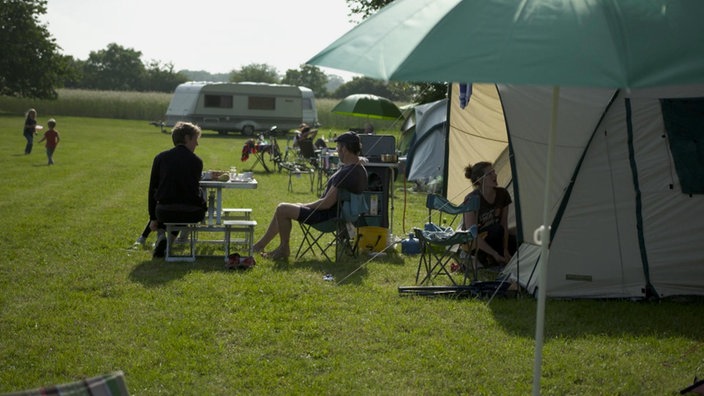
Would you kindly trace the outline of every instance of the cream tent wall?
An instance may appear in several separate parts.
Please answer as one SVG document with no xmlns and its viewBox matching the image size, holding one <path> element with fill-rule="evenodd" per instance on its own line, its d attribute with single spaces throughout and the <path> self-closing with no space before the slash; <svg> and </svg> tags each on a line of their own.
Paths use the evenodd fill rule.
<svg viewBox="0 0 704 396">
<path fill-rule="evenodd" d="M 464 169 L 467 165 L 482 161 L 494 162 L 506 148 L 508 142 L 504 118 L 496 87 L 492 84 L 474 84 L 470 101 L 464 109 L 460 108 L 458 83 L 452 85 L 450 99 L 450 111 L 447 167 L 446 165 L 447 198 L 457 204 L 462 202 L 464 198 L 471 190 L 471 183 L 464 177 Z M 506 185 L 510 180 L 510 169 L 508 173 L 499 173 L 499 185 Z"/>
<path fill-rule="evenodd" d="M 699 247 L 704 231 L 704 194 L 683 194 L 661 109 L 661 99 L 688 98 L 704 98 L 704 86 L 624 91 L 609 89 L 561 88 L 558 106 L 557 133 L 552 185 L 548 204 L 552 235 L 547 290 L 547 296 L 578 298 L 636 298 L 685 294 L 704 295 L 704 250 Z M 485 86 L 475 87 L 468 107 L 462 111 L 452 106 L 450 114 L 449 158 L 448 197 L 458 194 L 458 171 L 468 163 L 483 159 L 491 161 L 508 134 L 518 228 L 527 239 L 506 270 L 515 276 L 533 292 L 537 289 L 539 248 L 530 241 L 533 232 L 542 222 L 543 195 L 548 135 L 552 105 L 552 89 L 548 87 L 497 85 L 493 94 Z M 504 118 L 504 131 L 497 126 L 501 113 Z M 473 106 L 475 119 L 463 112 Z M 704 130 L 694 134 L 703 140 Z"/>
</svg>

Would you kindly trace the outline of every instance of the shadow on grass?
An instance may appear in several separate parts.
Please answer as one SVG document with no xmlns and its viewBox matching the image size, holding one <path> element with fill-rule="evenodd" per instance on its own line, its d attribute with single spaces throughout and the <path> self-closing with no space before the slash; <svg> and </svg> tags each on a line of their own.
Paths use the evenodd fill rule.
<svg viewBox="0 0 704 396">
<path fill-rule="evenodd" d="M 654 300 L 604 299 L 550 299 L 546 302 L 545 331 L 545 339 L 578 339 L 595 336 L 603 336 L 615 338 L 648 337 L 664 338 L 681 337 L 700 341 L 704 336 L 704 316 L 700 315 L 704 308 L 704 296 L 682 296 Z M 533 338 L 535 334 L 537 299 L 526 292 L 507 291 L 506 293 L 498 293 L 491 299 L 491 293 L 478 297 L 470 293 L 422 294 L 399 294 L 408 298 L 440 298 L 457 300 L 458 305 L 470 300 L 472 304 L 486 304 L 496 322 L 504 331 L 513 336 Z"/>
<path fill-rule="evenodd" d="M 303 270 L 316 273 L 322 278 L 328 275 L 332 275 L 332 281 L 336 282 L 341 279 L 348 277 L 345 283 L 352 284 L 361 284 L 363 279 L 368 275 L 366 267 L 362 265 L 365 262 L 347 256 L 336 263 L 330 263 L 323 257 L 307 256 L 297 259 L 293 256 L 287 261 L 278 260 L 273 262 L 272 269 L 276 271 L 298 271 Z M 353 276 L 348 276 L 353 273 L 354 272 Z"/>
<path fill-rule="evenodd" d="M 226 272 L 231 271 L 224 267 L 222 258 L 212 258 L 202 259 L 200 258 L 194 262 L 166 262 L 162 259 L 155 259 L 144 261 L 135 267 L 129 274 L 129 279 L 139 283 L 147 287 L 161 286 L 174 280 L 179 279 L 192 272 Z"/>
<path fill-rule="evenodd" d="M 325 259 L 322 255 L 316 256 L 308 254 L 296 260 L 293 255 L 287 262 L 283 261 L 275 261 L 272 268 L 279 271 L 306 270 L 317 273 L 322 277 L 326 275 L 332 275 L 331 281 L 342 284 L 350 284 L 359 285 L 369 275 L 368 266 L 374 262 L 383 262 L 384 265 L 404 265 L 403 258 L 393 254 L 375 257 L 375 259 L 365 253 L 357 256 L 358 257 L 346 256 L 342 257 L 338 262 L 331 263 Z"/>
<path fill-rule="evenodd" d="M 548 300 L 546 304 L 545 338 L 580 338 L 593 335 L 604 335 L 610 337 L 631 337 L 652 336 L 660 338 L 675 337 L 684 337 L 692 339 L 701 339 L 703 334 L 704 320 L 700 314 L 704 308 L 704 299 L 695 297 L 690 298 L 668 299 L 657 301 L 603 300 Z M 525 337 L 533 337 L 535 333 L 536 310 L 537 302 L 533 297 L 524 294 L 521 298 L 500 298 L 491 302 L 489 307 L 498 323 L 509 333 Z"/>
</svg>

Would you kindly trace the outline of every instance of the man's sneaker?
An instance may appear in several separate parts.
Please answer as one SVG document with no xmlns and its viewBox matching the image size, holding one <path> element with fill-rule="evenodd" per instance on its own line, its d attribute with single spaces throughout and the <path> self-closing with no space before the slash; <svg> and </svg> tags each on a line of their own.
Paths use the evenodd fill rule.
<svg viewBox="0 0 704 396">
<path fill-rule="evenodd" d="M 166 236 L 163 233 L 158 235 L 157 241 L 156 241 L 154 250 L 153 255 L 154 258 L 164 258 L 166 250 L 167 244 Z"/>
<path fill-rule="evenodd" d="M 144 236 L 140 236 L 134 243 L 134 245 L 139 245 L 144 246 L 146 242 L 146 238 Z"/>
</svg>

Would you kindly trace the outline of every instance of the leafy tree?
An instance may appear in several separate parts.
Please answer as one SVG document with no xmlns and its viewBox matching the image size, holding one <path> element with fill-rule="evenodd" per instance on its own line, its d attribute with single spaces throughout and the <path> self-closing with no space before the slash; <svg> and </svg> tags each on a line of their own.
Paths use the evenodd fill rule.
<svg viewBox="0 0 704 396">
<path fill-rule="evenodd" d="M 230 74 L 228 73 L 218 73 L 214 74 L 203 70 L 194 71 L 183 69 L 177 73 L 182 74 L 187 77 L 188 81 L 202 81 L 223 82 L 228 81 Z"/>
<path fill-rule="evenodd" d="M 351 81 L 343 85 L 335 91 L 333 96 L 336 98 L 343 98 L 349 95 L 362 93 L 375 95 L 384 97 L 392 100 L 396 100 L 394 93 L 389 88 L 387 84 L 380 80 L 373 79 L 368 77 L 354 77 Z"/>
<path fill-rule="evenodd" d="M 65 73 L 59 82 L 57 82 L 56 87 L 75 88 L 82 88 L 83 70 L 85 62 L 74 58 L 69 55 L 62 55 L 62 61 L 65 66 Z"/>
<path fill-rule="evenodd" d="M 346 0 L 351 13 L 352 14 L 358 15 L 365 19 L 370 16 L 383 7 L 393 2 L 393 0 Z"/>
<path fill-rule="evenodd" d="M 328 77 L 317 67 L 312 65 L 301 65 L 299 70 L 290 69 L 286 71 L 286 74 L 281 83 L 299 86 L 304 86 L 310 88 L 318 98 L 327 96 L 326 85 L 328 81 Z"/>
<path fill-rule="evenodd" d="M 413 101 L 417 103 L 428 103 L 433 102 L 446 97 L 448 89 L 448 84 L 440 83 L 415 83 L 416 90 L 413 96 Z"/>
<path fill-rule="evenodd" d="M 412 102 L 418 91 L 418 87 L 414 84 L 406 82 L 398 81 L 390 81 L 387 86 L 392 93 L 391 97 L 396 101 L 408 102 Z"/>
<path fill-rule="evenodd" d="M 326 75 L 328 78 L 328 82 L 326 85 L 326 89 L 327 93 L 334 92 L 340 87 L 345 84 L 345 83 L 344 79 L 340 76 L 336 75 Z"/>
<path fill-rule="evenodd" d="M 254 63 L 243 67 L 238 71 L 232 71 L 230 78 L 230 82 L 243 82 L 247 81 L 250 82 L 273 83 L 279 83 L 280 80 L 278 75 L 278 71 L 272 66 L 265 64 L 258 64 Z"/>
<path fill-rule="evenodd" d="M 164 64 L 158 61 L 152 61 L 147 65 L 144 82 L 142 87 L 144 91 L 171 92 L 180 84 L 185 82 L 189 79 L 184 74 L 176 73 L 175 74 L 173 64 L 170 63 Z"/>
<path fill-rule="evenodd" d="M 58 46 L 45 26 L 39 22 L 38 17 L 46 13 L 46 0 L 0 0 L 0 55 L 0 95 L 48 99 L 56 98 L 57 94 L 54 88 L 60 81 L 65 72 L 66 63 L 58 52 Z"/>
<path fill-rule="evenodd" d="M 114 90 L 126 91 L 135 90 L 141 90 L 143 78 L 146 72 L 144 64 L 141 61 L 142 52 L 129 48 L 125 48 L 115 43 L 110 43 L 106 49 L 95 52 L 90 52 L 89 57 L 84 66 L 84 86 L 91 89 Z"/>
</svg>

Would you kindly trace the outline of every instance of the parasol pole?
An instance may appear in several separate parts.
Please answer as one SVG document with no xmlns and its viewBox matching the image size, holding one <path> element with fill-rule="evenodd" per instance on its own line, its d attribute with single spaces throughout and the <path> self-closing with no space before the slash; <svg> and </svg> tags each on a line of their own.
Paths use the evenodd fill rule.
<svg viewBox="0 0 704 396">
<path fill-rule="evenodd" d="M 540 389 L 542 358 L 542 350 L 544 339 L 545 306 L 546 302 L 547 278 L 547 274 L 550 239 L 550 228 L 548 225 L 548 217 L 550 205 L 550 189 L 556 136 L 559 95 L 560 90 L 559 86 L 553 86 L 552 109 L 552 116 L 548 144 L 547 161 L 546 165 L 543 216 L 542 226 L 534 231 L 534 241 L 541 246 L 541 251 L 539 263 L 540 273 L 538 287 L 538 303 L 536 317 L 535 353 L 534 357 L 533 390 L 532 394 L 536 396 L 540 394 Z"/>
</svg>

